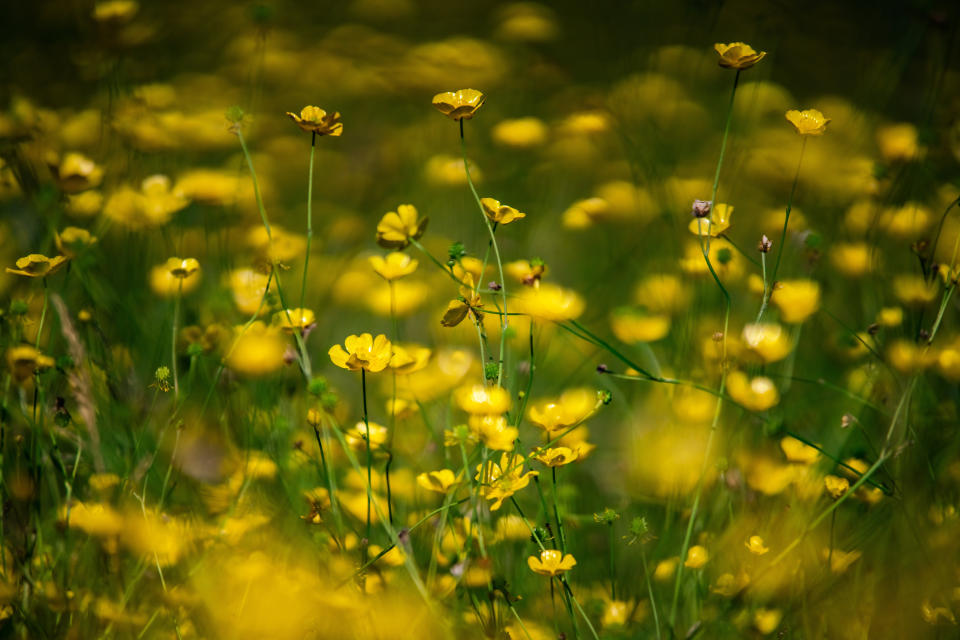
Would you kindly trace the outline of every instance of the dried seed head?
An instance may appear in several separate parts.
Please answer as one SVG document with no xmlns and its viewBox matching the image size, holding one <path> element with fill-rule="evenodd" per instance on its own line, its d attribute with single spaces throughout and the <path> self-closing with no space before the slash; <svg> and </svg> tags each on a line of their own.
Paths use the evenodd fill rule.
<svg viewBox="0 0 960 640">
<path fill-rule="evenodd" d="M 696 218 L 705 218 L 710 215 L 712 207 L 712 201 L 707 201 L 695 199 L 692 208 L 692 216 Z"/>
<path fill-rule="evenodd" d="M 764 233 L 761 238 L 758 244 L 758 250 L 762 253 L 768 253 L 772 247 L 772 243 L 768 237 Z"/>
</svg>

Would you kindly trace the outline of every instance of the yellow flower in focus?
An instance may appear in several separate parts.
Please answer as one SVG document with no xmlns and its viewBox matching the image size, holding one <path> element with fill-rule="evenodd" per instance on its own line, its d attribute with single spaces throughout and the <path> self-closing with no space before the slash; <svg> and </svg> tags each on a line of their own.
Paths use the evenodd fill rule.
<svg viewBox="0 0 960 640">
<path fill-rule="evenodd" d="M 570 554 L 563 554 L 561 551 L 553 549 L 545 549 L 540 552 L 540 557 L 533 556 L 529 556 L 527 562 L 530 569 L 534 572 L 544 576 L 553 577 L 559 576 L 573 568 L 577 563 L 575 558 Z"/>
<path fill-rule="evenodd" d="M 392 355 L 392 349 L 390 341 L 382 333 L 375 338 L 369 333 L 364 333 L 360 335 L 350 335 L 345 339 L 345 348 L 338 344 L 330 348 L 328 352 L 332 362 L 339 367 L 353 371 L 365 370 L 373 373 L 381 371 L 387 367 Z"/>
<path fill-rule="evenodd" d="M 795 110 L 788 110 L 786 113 L 786 118 L 795 128 L 798 134 L 805 136 L 819 136 L 824 134 L 827 125 L 830 121 L 817 109 L 810 109 L 801 111 Z"/>
<path fill-rule="evenodd" d="M 458 388 L 454 393 L 454 398 L 460 409 L 472 415 L 499 415 L 505 413 L 510 409 L 511 401 L 509 392 L 500 386 L 492 386 L 486 387 L 480 384 L 476 384 Z"/>
<path fill-rule="evenodd" d="M 433 106 L 446 116 L 456 121 L 464 119 L 471 119 L 486 100 L 484 94 L 474 89 L 462 89 L 454 92 L 445 92 L 436 94 L 432 100 Z"/>
<path fill-rule="evenodd" d="M 708 217 L 702 218 L 695 218 L 689 222 L 688 228 L 691 233 L 697 236 L 702 236 L 717 237 L 729 228 L 734 207 L 724 203 L 718 203 L 712 206 Z"/>
<path fill-rule="evenodd" d="M 436 471 L 426 472 L 419 474 L 416 478 L 417 484 L 424 489 L 430 491 L 443 494 L 447 493 L 457 482 L 457 476 L 451 469 L 441 469 Z"/>
<path fill-rule="evenodd" d="M 76 257 L 81 251 L 97 242 L 97 237 L 92 235 L 88 230 L 76 227 L 70 226 L 55 235 L 55 243 L 59 252 L 64 256 L 71 259 Z"/>
<path fill-rule="evenodd" d="M 827 493 L 835 500 L 843 496 L 850 489 L 850 484 L 847 479 L 833 475 L 828 475 L 824 477 L 824 487 Z"/>
<path fill-rule="evenodd" d="M 459 288 L 460 298 L 451 301 L 448 305 L 441 320 L 441 325 L 447 327 L 453 327 L 458 325 L 467 317 L 468 313 L 472 314 L 475 322 L 480 325 L 484 324 L 480 309 L 484 306 L 481 297 L 474 289 L 474 280 L 472 274 L 467 273 L 463 279 L 464 285 Z"/>
<path fill-rule="evenodd" d="M 167 269 L 173 277 L 183 280 L 188 278 L 198 272 L 200 268 L 199 262 L 193 258 L 187 258 L 183 259 L 176 257 L 170 257 L 165 264 Z"/>
<path fill-rule="evenodd" d="M 688 549 L 687 558 L 684 563 L 684 566 L 689 568 L 696 569 L 702 568 L 709 561 L 709 554 L 705 547 L 698 545 L 694 545 Z"/>
<path fill-rule="evenodd" d="M 57 272 L 69 259 L 64 256 L 58 256 L 49 258 L 41 254 L 30 254 L 16 260 L 15 268 L 7 267 L 6 272 L 12 274 L 33 278 L 44 278 Z"/>
<path fill-rule="evenodd" d="M 531 478 L 539 475 L 537 471 L 522 472 L 523 464 L 523 458 L 509 453 L 502 453 L 499 463 L 489 460 L 484 464 L 476 466 L 478 471 L 476 478 L 481 484 L 481 491 L 485 499 L 493 501 L 489 508 L 492 512 L 498 510 L 502 505 L 503 501 L 528 485 Z"/>
<path fill-rule="evenodd" d="M 803 322 L 819 309 L 820 303 L 820 286 L 818 282 L 811 280 L 785 280 L 777 283 L 774 287 L 770 300 L 780 310 L 781 320 L 786 323 L 798 324 Z"/>
<path fill-rule="evenodd" d="M 544 284 L 536 288 L 524 288 L 510 307 L 510 311 L 527 315 L 534 319 L 557 322 L 561 322 L 579 317 L 585 309 L 585 302 L 576 292 L 551 284 Z"/>
<path fill-rule="evenodd" d="M 548 467 L 557 467 L 565 465 L 575 461 L 579 457 L 578 452 L 562 446 L 557 446 L 544 449 L 537 449 L 531 455 L 532 458 L 537 460 Z"/>
<path fill-rule="evenodd" d="M 501 146 L 517 149 L 529 149 L 542 145 L 547 139 L 549 132 L 546 123 L 536 118 L 528 117 L 517 119 L 501 121 L 494 126 L 491 133 L 494 142 Z"/>
<path fill-rule="evenodd" d="M 780 447 L 788 461 L 808 465 L 812 464 L 818 460 L 820 456 L 820 452 L 815 448 L 791 436 L 786 436 L 780 440 Z"/>
<path fill-rule="evenodd" d="M 727 388 L 730 395 L 738 404 L 751 411 L 765 411 L 779 403 L 779 394 L 773 382 L 767 377 L 760 376 L 750 379 L 743 371 L 733 371 L 727 377 Z"/>
<path fill-rule="evenodd" d="M 766 52 L 757 52 L 749 45 L 742 42 L 734 42 L 729 44 L 717 43 L 713 46 L 720 57 L 718 63 L 721 67 L 730 68 L 741 70 L 751 67 L 765 57 Z"/>
<path fill-rule="evenodd" d="M 770 550 L 765 544 L 763 538 L 757 535 L 753 535 L 745 542 L 745 546 L 750 553 L 757 555 L 763 555 L 769 552 Z"/>
<path fill-rule="evenodd" d="M 318 107 L 310 105 L 303 107 L 299 115 L 289 112 L 285 112 L 296 124 L 303 132 L 310 132 L 321 136 L 325 135 L 338 136 L 342 134 L 343 126 L 340 120 L 341 117 L 339 112 L 334 112 L 329 114 L 324 110 Z"/>
<path fill-rule="evenodd" d="M 287 342 L 281 332 L 275 327 L 271 327 L 260 321 L 256 321 L 245 330 L 243 326 L 236 327 L 234 340 L 228 351 L 224 361 L 226 366 L 242 375 L 250 377 L 261 377 L 277 371 L 285 365 L 284 356 L 287 346 Z"/>
<path fill-rule="evenodd" d="M 66 154 L 61 158 L 54 154 L 49 157 L 47 161 L 48 167 L 62 190 L 67 193 L 72 194 L 96 187 L 102 182 L 104 170 L 91 159 L 79 153 L 71 152 Z"/>
<path fill-rule="evenodd" d="M 754 323 L 745 325 L 742 334 L 743 343 L 748 349 L 766 363 L 776 362 L 785 358 L 792 351 L 792 346 L 786 333 L 780 325 L 769 323 Z"/>
<path fill-rule="evenodd" d="M 481 203 L 486 217 L 492 222 L 504 225 L 516 220 L 526 217 L 526 214 L 519 211 L 513 207 L 501 204 L 498 200 L 489 197 L 481 198 Z"/>
<path fill-rule="evenodd" d="M 469 425 L 472 435 L 490 449 L 508 452 L 514 450 L 515 442 L 519 435 L 519 429 L 511 427 L 503 415 L 485 414 L 483 415 L 471 415 L 469 419 Z"/>
<path fill-rule="evenodd" d="M 377 225 L 376 238 L 377 243 L 384 248 L 397 249 L 402 249 L 408 246 L 412 240 L 419 239 L 425 231 L 428 222 L 428 218 L 418 218 L 418 213 L 414 205 L 402 204 L 397 207 L 397 212 L 389 212 L 385 214 Z"/>
<path fill-rule="evenodd" d="M 670 315 L 650 315 L 636 309 L 620 307 L 614 310 L 610 318 L 610 322 L 613 333 L 618 339 L 627 344 L 634 344 L 644 342 L 653 342 L 664 338 L 669 332 L 671 324 Z"/>
<path fill-rule="evenodd" d="M 418 261 L 406 254 L 401 252 L 391 252 L 384 257 L 378 256 L 370 256 L 369 261 L 374 271 L 384 279 L 390 281 L 412 274 L 418 268 Z"/>
<path fill-rule="evenodd" d="M 274 326 L 278 327 L 286 334 L 292 335 L 296 329 L 302 334 L 308 331 L 316 322 L 315 314 L 312 310 L 304 308 L 295 308 L 293 309 L 283 309 L 274 313 L 272 321 Z"/>
</svg>

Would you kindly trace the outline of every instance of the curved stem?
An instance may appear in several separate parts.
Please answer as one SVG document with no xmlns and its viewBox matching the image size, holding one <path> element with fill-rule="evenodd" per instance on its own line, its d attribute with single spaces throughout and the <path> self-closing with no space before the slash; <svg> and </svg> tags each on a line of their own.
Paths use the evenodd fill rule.
<svg viewBox="0 0 960 640">
<path fill-rule="evenodd" d="M 314 165 L 314 158 L 316 135 L 315 130 L 311 135 L 311 146 L 309 160 L 308 195 L 307 196 L 307 231 L 306 236 L 307 240 L 301 289 L 300 302 L 300 307 L 302 310 L 304 303 L 309 261 L 313 234 L 312 223 L 312 200 Z"/>
<path fill-rule="evenodd" d="M 178 290 L 175 300 L 172 324 L 171 353 L 171 365 L 174 383 L 174 395 L 175 401 L 179 394 L 178 373 L 176 346 L 178 319 L 182 294 L 183 282 L 183 278 L 178 278 Z"/>
</svg>

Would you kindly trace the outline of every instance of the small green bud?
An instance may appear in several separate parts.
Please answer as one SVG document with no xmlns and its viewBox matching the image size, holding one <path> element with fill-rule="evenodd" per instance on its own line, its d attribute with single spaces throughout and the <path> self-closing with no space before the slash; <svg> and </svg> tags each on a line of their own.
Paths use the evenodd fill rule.
<svg viewBox="0 0 960 640">
<path fill-rule="evenodd" d="M 484 371 L 485 378 L 488 380 L 494 380 L 498 377 L 500 372 L 500 368 L 498 364 L 493 362 L 489 362 L 485 364 Z"/>
<path fill-rule="evenodd" d="M 311 380 L 308 385 L 308 393 L 315 397 L 319 397 L 328 390 L 328 383 L 326 379 L 322 377 L 316 377 Z"/>
</svg>

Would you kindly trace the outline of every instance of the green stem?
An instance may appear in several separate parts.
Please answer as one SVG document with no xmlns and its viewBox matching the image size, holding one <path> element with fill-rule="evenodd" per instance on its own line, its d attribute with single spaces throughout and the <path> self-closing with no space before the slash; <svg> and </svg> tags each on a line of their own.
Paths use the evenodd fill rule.
<svg viewBox="0 0 960 640">
<path fill-rule="evenodd" d="M 300 308 L 302 309 L 304 304 L 310 254 L 313 234 L 312 223 L 312 201 L 314 166 L 314 158 L 316 135 L 315 131 L 311 133 L 311 144 L 309 160 L 308 195 L 307 196 L 307 217 L 306 250 L 302 280 L 300 300 Z"/>
<path fill-rule="evenodd" d="M 616 583 L 615 564 L 614 549 L 615 535 L 613 525 L 613 521 L 608 522 L 609 546 L 609 565 L 611 588 L 611 600 L 616 601 Z"/>
<path fill-rule="evenodd" d="M 46 315 L 48 307 L 49 297 L 47 282 L 45 276 L 42 280 L 44 296 L 44 301 L 39 324 L 35 341 L 35 349 L 39 350 L 40 343 Z"/>
<path fill-rule="evenodd" d="M 560 517 L 558 507 L 558 498 L 557 494 L 558 490 L 557 475 L 557 467 L 551 467 L 552 475 L 552 503 L 554 516 L 558 529 L 558 535 L 560 542 L 562 554 L 567 552 L 565 535 L 561 518 Z"/>
<path fill-rule="evenodd" d="M 172 326 L 171 349 L 171 365 L 174 383 L 174 399 L 177 400 L 179 393 L 177 357 L 176 348 L 178 319 L 182 294 L 183 278 L 178 278 L 178 290 L 175 299 Z"/>
<path fill-rule="evenodd" d="M 366 431 L 366 453 L 367 481 L 367 502 L 366 525 L 366 542 L 362 546 L 362 562 L 366 563 L 368 555 L 368 549 L 371 538 L 371 519 L 372 497 L 372 446 L 370 436 L 370 431 L 368 417 L 365 374 L 367 369 L 361 368 L 362 403 L 363 407 L 363 419 Z"/>
</svg>

